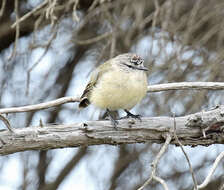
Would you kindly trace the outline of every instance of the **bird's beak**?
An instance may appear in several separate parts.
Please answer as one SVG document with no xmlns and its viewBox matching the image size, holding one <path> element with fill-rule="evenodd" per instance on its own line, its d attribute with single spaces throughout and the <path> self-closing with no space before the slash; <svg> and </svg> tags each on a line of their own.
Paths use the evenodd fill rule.
<svg viewBox="0 0 224 190">
<path fill-rule="evenodd" d="M 139 66 L 138 69 L 141 70 L 148 71 L 149 69 L 143 66 Z"/>
</svg>

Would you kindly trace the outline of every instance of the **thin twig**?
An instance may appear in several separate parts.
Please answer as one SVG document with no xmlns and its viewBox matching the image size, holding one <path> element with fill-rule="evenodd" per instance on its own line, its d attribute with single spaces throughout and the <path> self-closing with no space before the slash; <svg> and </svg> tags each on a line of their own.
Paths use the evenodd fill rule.
<svg viewBox="0 0 224 190">
<path fill-rule="evenodd" d="M 50 19 L 51 21 L 51 26 L 54 26 L 55 24 L 55 20 L 56 22 L 57 18 L 54 13 L 55 9 L 55 6 L 56 8 L 58 2 L 56 1 L 58 0 L 48 0 L 48 8 L 47 6 L 45 15 L 46 19 Z"/>
<path fill-rule="evenodd" d="M 2 0 L 2 3 L 0 11 L 0 17 L 2 17 L 4 13 L 6 2 L 6 0 Z"/>
<path fill-rule="evenodd" d="M 6 117 L 4 117 L 1 113 L 0 115 L 0 120 L 2 120 L 8 129 L 9 131 L 14 133 L 14 131 L 10 124 L 10 123 Z"/>
<path fill-rule="evenodd" d="M 160 11 L 160 6 L 158 0 L 154 0 L 155 12 L 154 13 L 152 26 L 153 28 L 154 29 L 157 23 L 157 19 Z"/>
<path fill-rule="evenodd" d="M 164 9 L 166 16 L 165 14 L 164 20 L 162 25 L 162 29 L 165 31 L 168 29 L 169 23 L 171 19 L 170 19 L 174 8 L 172 0 L 168 0 L 167 2 L 166 0 L 163 6 L 163 10 Z"/>
<path fill-rule="evenodd" d="M 6 108 L 0 109 L 0 114 L 5 113 L 9 113 L 26 112 L 35 111 L 49 108 L 53 107 L 58 106 L 65 103 L 78 102 L 80 101 L 80 99 L 76 97 L 65 97 L 61 98 L 47 102 L 33 105 L 24 106 L 20 107 L 16 107 Z"/>
<path fill-rule="evenodd" d="M 112 32 L 107 32 L 103 34 L 93 38 L 86 40 L 80 41 L 82 40 L 75 40 L 73 41 L 79 45 L 88 45 L 94 43 L 95 43 L 108 37 L 112 35 Z"/>
<path fill-rule="evenodd" d="M 190 160 L 187 154 L 184 149 L 182 144 L 178 138 L 177 134 L 176 133 L 176 120 L 175 115 L 173 116 L 174 120 L 174 135 L 175 139 L 178 143 L 179 144 L 182 151 L 186 159 L 189 166 L 189 167 L 192 177 L 194 185 L 194 190 L 195 190 L 199 189 L 197 187 L 197 183 L 194 173 L 193 169 L 191 165 Z"/>
<path fill-rule="evenodd" d="M 165 181 L 166 180 L 164 180 L 161 178 L 157 176 L 153 176 L 153 178 L 154 180 L 160 182 L 158 183 L 162 183 L 161 184 L 165 190 L 169 190 L 169 189 Z"/>
<path fill-rule="evenodd" d="M 26 91 L 26 95 L 30 94 L 29 93 L 30 76 L 31 71 L 37 66 L 47 53 L 53 40 L 56 38 L 58 30 L 56 29 L 54 33 L 50 39 L 48 41 L 46 45 L 46 47 L 43 53 L 35 63 L 28 69 L 27 74 L 27 82 Z"/>
<path fill-rule="evenodd" d="M 158 163 L 160 159 L 167 149 L 168 145 L 170 144 L 171 140 L 172 139 L 170 134 L 168 134 L 166 140 L 164 144 L 160 150 L 156 157 L 153 161 L 151 165 L 152 167 L 151 175 L 150 176 L 148 180 L 139 188 L 138 189 L 138 190 L 142 190 L 148 185 L 149 185 L 152 180 L 156 175 L 155 174 L 157 167 Z M 158 180 L 158 178 L 155 179 Z"/>
<path fill-rule="evenodd" d="M 17 24 L 16 27 L 16 32 L 14 46 L 11 54 L 9 58 L 8 59 L 10 60 L 16 56 L 16 51 L 19 37 L 20 33 L 20 24 Z M 15 2 L 14 6 L 15 6 L 14 10 L 16 17 L 16 21 L 20 20 L 19 19 L 19 15 L 18 4 L 18 0 L 15 0 Z"/>
<path fill-rule="evenodd" d="M 79 3 L 79 0 L 75 0 L 74 2 L 73 9 L 72 17 L 73 21 L 79 22 L 80 19 L 79 18 L 77 14 L 77 7 Z"/>
<path fill-rule="evenodd" d="M 202 189 L 207 186 L 207 185 L 210 181 L 212 176 L 216 169 L 219 163 L 224 157 L 224 151 L 220 153 L 216 159 L 212 167 L 209 172 L 209 173 L 203 183 L 197 186 L 199 188 L 197 189 Z"/>
<path fill-rule="evenodd" d="M 89 6 L 88 12 L 89 12 L 95 8 L 99 1 L 100 0 L 94 0 L 90 7 Z"/>
<path fill-rule="evenodd" d="M 110 56 L 110 58 L 113 58 L 115 54 L 116 44 L 116 39 L 117 41 L 115 31 L 112 35 L 111 42 Z"/>
<path fill-rule="evenodd" d="M 34 24 L 34 31 L 33 31 L 31 44 L 30 45 L 32 49 L 34 45 L 36 40 L 36 33 L 38 29 L 38 28 L 43 20 L 44 18 L 44 14 L 40 14 L 38 18 L 36 20 Z"/>
<path fill-rule="evenodd" d="M 23 16 L 18 20 L 15 20 L 17 21 L 13 24 L 12 24 L 11 28 L 13 28 L 21 22 L 25 20 L 30 16 L 40 9 L 47 4 L 48 1 L 46 0 L 45 1 L 31 11 L 26 14 Z"/>
</svg>

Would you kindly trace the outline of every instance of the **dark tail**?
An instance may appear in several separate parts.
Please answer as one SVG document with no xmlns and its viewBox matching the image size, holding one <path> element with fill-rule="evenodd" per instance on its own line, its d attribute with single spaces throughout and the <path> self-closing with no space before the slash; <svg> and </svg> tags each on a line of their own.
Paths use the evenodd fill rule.
<svg viewBox="0 0 224 190">
<path fill-rule="evenodd" d="M 87 107 L 90 103 L 88 99 L 86 98 L 88 97 L 84 97 L 80 102 L 79 104 L 79 108 L 83 108 Z"/>
</svg>

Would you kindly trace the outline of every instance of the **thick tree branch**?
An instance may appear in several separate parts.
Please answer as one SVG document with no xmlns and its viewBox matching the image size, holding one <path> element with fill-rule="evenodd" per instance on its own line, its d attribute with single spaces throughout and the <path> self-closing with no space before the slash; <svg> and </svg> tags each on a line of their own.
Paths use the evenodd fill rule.
<svg viewBox="0 0 224 190">
<path fill-rule="evenodd" d="M 203 89 L 212 90 L 224 90 L 224 82 L 181 82 L 179 83 L 170 83 L 164 84 L 152 85 L 148 86 L 148 92 L 155 92 L 173 90 L 178 90 L 195 89 L 199 90 Z M 0 114 L 7 113 L 27 112 L 40 110 L 42 109 L 46 109 L 52 107 L 58 106 L 62 104 L 73 102 L 78 102 L 81 100 L 77 97 L 64 97 L 58 99 L 47 102 L 34 105 L 24 106 L 20 107 L 16 107 L 6 108 L 0 109 Z"/>
<path fill-rule="evenodd" d="M 19 129 L 15 129 L 13 134 L 7 130 L 2 130 L 0 133 L 0 154 L 4 155 L 27 150 L 42 150 L 58 148 L 73 147 L 94 145 L 103 144 L 108 144 L 113 145 L 135 143 L 163 143 L 167 133 L 173 130 L 174 117 L 150 117 L 142 119 L 142 122 L 131 119 L 124 120 L 120 120 L 117 131 L 108 121 L 91 121 L 83 123 L 78 123 L 66 125 L 55 125 L 39 127 L 31 127 Z M 203 145 L 207 146 L 213 144 L 224 144 L 224 134 L 223 130 L 224 126 L 224 106 L 221 106 L 212 110 L 189 115 L 182 117 L 176 117 L 176 134 L 183 145 L 190 145 L 192 146 Z M 171 144 L 180 145 L 173 137 Z M 206 130 L 206 137 L 203 137 L 202 130 Z"/>
</svg>

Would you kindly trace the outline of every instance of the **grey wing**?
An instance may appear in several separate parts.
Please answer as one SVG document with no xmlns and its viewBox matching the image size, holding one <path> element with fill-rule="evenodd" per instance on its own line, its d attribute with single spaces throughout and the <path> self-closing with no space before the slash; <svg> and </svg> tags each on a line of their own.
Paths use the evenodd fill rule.
<svg viewBox="0 0 224 190">
<path fill-rule="evenodd" d="M 79 108 L 84 108 L 88 106 L 90 104 L 89 99 L 88 99 L 91 92 L 93 88 L 97 82 L 98 77 L 99 73 L 98 68 L 94 70 L 91 74 L 90 80 L 85 89 L 80 99 L 81 99 L 79 104 Z"/>
<path fill-rule="evenodd" d="M 88 106 L 90 104 L 89 97 L 92 90 L 97 83 L 97 82 L 102 75 L 106 73 L 112 69 L 111 65 L 111 61 L 108 61 L 106 62 L 98 67 L 98 68 L 95 69 L 91 74 L 90 80 L 85 89 L 81 97 L 81 100 L 79 104 L 79 108 L 84 108 Z"/>
</svg>

